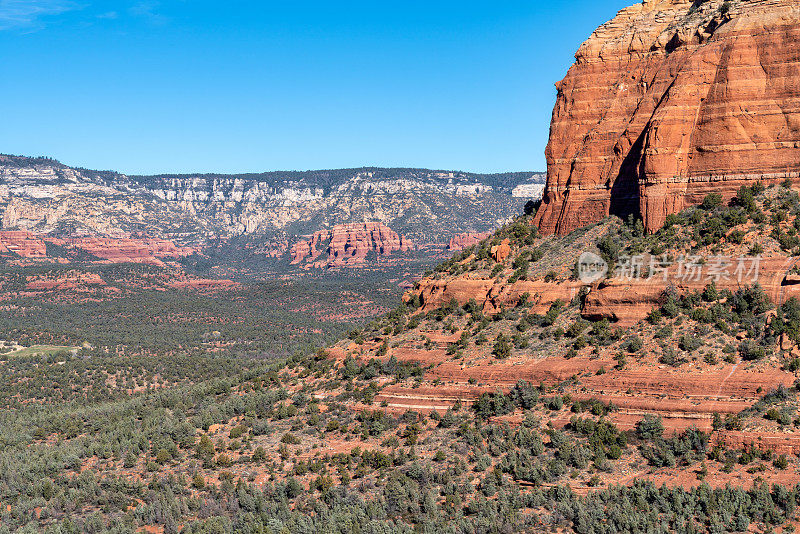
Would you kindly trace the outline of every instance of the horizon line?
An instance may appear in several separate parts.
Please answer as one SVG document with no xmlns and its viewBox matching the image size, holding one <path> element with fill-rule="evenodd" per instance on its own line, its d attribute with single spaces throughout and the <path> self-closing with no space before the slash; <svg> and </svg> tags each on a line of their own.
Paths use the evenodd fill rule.
<svg viewBox="0 0 800 534">
<path fill-rule="evenodd" d="M 459 173 L 475 175 L 493 175 L 526 173 L 537 174 L 546 174 L 547 170 L 512 170 L 483 172 L 458 169 L 446 169 L 429 167 L 368 165 L 320 168 L 311 168 L 302 170 L 296 169 L 279 169 L 255 171 L 203 171 L 180 171 L 144 173 L 136 172 L 126 172 L 115 169 L 101 169 L 66 163 L 62 160 L 56 157 L 45 155 L 32 156 L 18 154 L 0 153 L 0 157 L 32 159 L 48 159 L 65 166 L 76 169 L 80 169 L 97 172 L 112 172 L 126 176 L 137 177 L 168 176 L 172 175 L 185 176 L 230 175 L 254 175 L 276 173 L 302 173 L 332 171 L 376 169 L 377 170 L 415 170 L 448 173 Z"/>
</svg>

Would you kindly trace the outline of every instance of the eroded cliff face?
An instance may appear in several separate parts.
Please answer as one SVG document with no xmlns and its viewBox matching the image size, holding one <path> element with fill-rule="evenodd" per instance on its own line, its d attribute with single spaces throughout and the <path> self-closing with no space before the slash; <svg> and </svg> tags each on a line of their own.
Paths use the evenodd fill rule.
<svg viewBox="0 0 800 534">
<path fill-rule="evenodd" d="M 200 243 L 219 231 L 212 222 L 172 204 L 163 201 L 144 188 L 130 181 L 126 176 L 109 172 L 99 172 L 69 168 L 53 160 L 31 160 L 27 158 L 16 158 L 12 160 L 7 156 L 0 156 L 0 227 L 5 230 L 25 230 L 37 233 L 61 236 L 97 236 L 121 238 L 142 232 L 183 242 Z"/>
<path fill-rule="evenodd" d="M 0 255 L 7 254 L 13 254 L 22 258 L 42 258 L 46 256 L 46 243 L 34 234 L 26 231 L 0 231 Z"/>
<path fill-rule="evenodd" d="M 512 173 L 488 175 L 415 169 L 349 169 L 328 171 L 278 172 L 248 175 L 175 175 L 130 177 L 119 173 L 72 168 L 50 159 L 0 155 L 0 228 L 27 231 L 59 236 L 95 236 L 121 238 L 142 233 L 194 246 L 241 236 L 251 236 L 267 242 L 280 241 L 283 254 L 296 236 L 306 235 L 332 225 L 376 221 L 401 230 L 404 235 L 418 243 L 444 243 L 459 232 L 488 230 L 500 226 L 522 210 L 528 195 L 537 195 L 544 176 L 536 173 Z"/>
<path fill-rule="evenodd" d="M 492 232 L 482 232 L 478 233 L 474 232 L 466 232 L 457 235 L 450 239 L 447 246 L 447 250 L 452 251 L 459 251 L 479 243 L 484 239 L 492 235 Z"/>
<path fill-rule="evenodd" d="M 0 258 L 13 259 L 21 258 L 24 264 L 29 260 L 44 260 L 51 263 L 68 262 L 70 257 L 83 252 L 83 260 L 105 263 L 144 263 L 163 266 L 162 260 L 174 260 L 197 253 L 194 248 L 177 246 L 171 241 L 141 235 L 135 237 L 119 238 L 97 237 L 77 237 L 61 238 L 20 230 L 0 230 Z M 48 254 L 48 244 L 59 247 L 54 253 Z"/>
<path fill-rule="evenodd" d="M 321 230 L 301 239 L 291 247 L 292 264 L 301 264 L 305 267 L 330 267 L 359 266 L 366 263 L 368 255 L 373 253 L 377 256 L 389 256 L 397 252 L 405 252 L 412 249 L 412 243 L 407 239 L 382 223 L 374 222 L 335 225 L 331 230 Z"/>
<path fill-rule="evenodd" d="M 624 217 L 640 213 L 648 231 L 661 227 L 667 215 L 701 201 L 708 192 L 717 192 L 729 199 L 741 185 L 760 180 L 771 183 L 799 176 L 800 166 L 800 5 L 794 0 L 708 0 L 701 3 L 684 0 L 649 0 L 621 11 L 614 19 L 598 28 L 576 53 L 576 61 L 559 84 L 547 149 L 548 177 L 543 203 L 535 220 L 542 232 L 563 234 L 612 214 Z"/>
<path fill-rule="evenodd" d="M 180 211 L 193 214 L 217 226 L 223 236 L 284 232 L 297 235 L 309 234 L 326 225 L 345 224 L 359 224 L 363 221 L 377 221 L 389 226 L 402 226 L 410 238 L 418 242 L 446 242 L 455 232 L 474 228 L 494 228 L 503 224 L 514 210 L 519 211 L 523 203 L 509 191 L 503 191 L 458 173 L 441 173 L 425 171 L 406 171 L 390 177 L 371 171 L 355 171 L 350 175 L 325 184 L 299 179 L 266 182 L 229 177 L 153 177 L 142 183 L 155 195 Z"/>
</svg>

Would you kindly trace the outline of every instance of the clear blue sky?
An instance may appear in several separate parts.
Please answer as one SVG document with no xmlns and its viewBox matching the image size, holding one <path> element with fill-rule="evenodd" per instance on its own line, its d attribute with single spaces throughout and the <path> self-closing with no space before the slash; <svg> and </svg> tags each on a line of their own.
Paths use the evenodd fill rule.
<svg viewBox="0 0 800 534">
<path fill-rule="evenodd" d="M 544 152 L 555 94 L 554 83 L 565 75 L 576 49 L 595 27 L 635 0 L 353 1 L 248 1 L 164 0 L 158 1 L 0 0 L 0 97 L 4 103 L 0 126 L 0 153 L 53 156 L 71 165 L 133 173 L 210 171 L 227 172 L 378 166 L 410 166 L 486 172 L 545 169 Z"/>
</svg>

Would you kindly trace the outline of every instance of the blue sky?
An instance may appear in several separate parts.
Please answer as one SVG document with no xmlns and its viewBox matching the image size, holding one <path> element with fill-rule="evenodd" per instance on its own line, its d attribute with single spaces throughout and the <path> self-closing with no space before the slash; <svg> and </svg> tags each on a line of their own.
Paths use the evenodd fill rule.
<svg viewBox="0 0 800 534">
<path fill-rule="evenodd" d="M 375 166 L 410 166 L 487 172 L 545 169 L 544 152 L 555 94 L 554 83 L 564 76 L 580 43 L 631 0 L 471 1 L 246 1 L 164 0 L 158 1 L 0 0 L 0 55 L 4 71 L 0 79 L 0 96 L 5 104 L 0 125 L 0 153 L 52 156 L 72 165 L 134 173 L 179 172 L 235 172 Z"/>
</svg>

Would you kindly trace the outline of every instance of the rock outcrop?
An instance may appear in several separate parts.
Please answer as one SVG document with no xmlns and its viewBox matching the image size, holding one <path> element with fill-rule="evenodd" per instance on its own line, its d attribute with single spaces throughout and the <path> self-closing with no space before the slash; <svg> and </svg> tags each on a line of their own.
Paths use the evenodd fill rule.
<svg viewBox="0 0 800 534">
<path fill-rule="evenodd" d="M 427 312 L 440 308 L 454 299 L 461 307 L 473 299 L 485 314 L 494 314 L 505 308 L 513 308 L 525 294 L 531 306 L 531 311 L 535 313 L 545 313 L 556 300 L 569 301 L 579 294 L 583 283 L 576 281 L 546 282 L 542 280 L 517 281 L 513 283 L 501 282 L 492 279 L 464 276 L 444 279 L 423 278 L 414 291 L 406 294 L 407 301 L 413 292 L 418 294 L 423 305 L 422 311 Z"/>
<path fill-rule="evenodd" d="M 544 233 L 564 234 L 614 213 L 625 218 L 630 214 L 640 214 L 647 230 L 659 229 L 667 215 L 699 202 L 711 191 L 730 198 L 741 185 L 761 180 L 767 183 L 800 177 L 800 7 L 795 0 L 704 1 L 674 0 L 646 0 L 642 3 L 622 10 L 614 19 L 598 28 L 577 52 L 575 63 L 557 87 L 558 92 L 547 149 L 548 175 L 544 199 L 535 221 Z"/>
<path fill-rule="evenodd" d="M 83 238 L 72 238 L 64 240 L 52 240 L 71 249 L 79 249 L 110 263 L 137 263 L 160 264 L 162 259 L 178 259 L 197 252 L 190 247 L 178 247 L 171 241 L 155 238 L 144 237 L 140 238 L 121 238 L 117 239 L 111 238 L 85 237 Z"/>
<path fill-rule="evenodd" d="M 305 264 L 310 267 L 337 267 L 363 265 L 367 260 L 367 255 L 374 252 L 378 256 L 388 256 L 397 252 L 406 252 L 413 248 L 412 243 L 384 224 L 376 222 L 335 225 L 331 230 L 320 230 L 309 236 L 303 238 L 291 247 L 292 264 Z"/>
<path fill-rule="evenodd" d="M 15 231 L 8 230 L 4 231 L 0 231 L 0 254 L 6 254 L 10 253 L 23 258 L 41 258 L 46 256 L 46 243 L 33 233 L 25 231 Z"/>
<path fill-rule="evenodd" d="M 452 251 L 459 251 L 479 243 L 484 239 L 492 235 L 492 232 L 483 232 L 479 233 L 473 232 L 468 232 L 459 234 L 450 239 L 447 245 L 447 250 Z"/>
<path fill-rule="evenodd" d="M 54 237 L 21 230 L 2 230 L 0 234 L 0 256 L 30 260 L 54 261 L 59 260 L 65 261 L 69 259 L 63 255 L 72 256 L 76 252 L 86 253 L 105 263 L 143 263 L 161 265 L 163 260 L 175 260 L 198 252 L 190 247 L 177 246 L 172 241 L 145 236 L 112 238 L 106 237 L 74 237 L 66 238 Z M 48 254 L 47 244 L 60 246 L 59 252 Z"/>
<path fill-rule="evenodd" d="M 490 252 L 493 258 L 496 262 L 501 263 L 507 259 L 511 252 L 510 242 L 509 239 L 505 239 L 498 244 L 491 247 Z"/>
<path fill-rule="evenodd" d="M 605 317 L 618 326 L 625 327 L 630 326 L 645 318 L 650 311 L 659 305 L 665 291 L 669 290 L 680 294 L 702 291 L 710 281 L 706 276 L 681 280 L 677 273 L 678 267 L 674 266 L 666 270 L 667 280 L 660 276 L 630 279 L 624 278 L 610 278 L 594 284 L 586 296 L 582 312 L 583 317 L 595 320 Z M 792 297 L 800 297 L 800 285 L 791 284 L 789 271 L 797 264 L 797 258 L 781 257 L 760 259 L 757 276 L 750 275 L 739 280 L 733 273 L 735 265 L 731 265 L 726 276 L 713 281 L 720 290 L 729 290 L 733 292 L 750 283 L 756 282 L 762 287 L 773 303 L 780 304 Z"/>
</svg>

